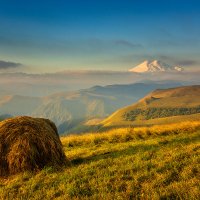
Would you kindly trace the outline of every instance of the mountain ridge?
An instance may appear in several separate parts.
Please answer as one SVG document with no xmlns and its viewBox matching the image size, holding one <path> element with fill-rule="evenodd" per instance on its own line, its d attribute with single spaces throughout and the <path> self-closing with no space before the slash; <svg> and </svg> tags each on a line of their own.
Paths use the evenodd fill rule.
<svg viewBox="0 0 200 200">
<path fill-rule="evenodd" d="M 183 68 L 179 66 L 174 66 L 170 65 L 158 60 L 148 61 L 150 60 L 145 60 L 145 61 L 133 68 L 128 71 L 130 72 L 143 73 L 147 73 L 164 72 L 179 72 L 183 71 Z"/>
<path fill-rule="evenodd" d="M 42 97 L 31 97 L 15 95 L 6 99 L 6 98 L 1 97 L 2 101 L 0 103 L 0 115 L 5 115 L 5 114 L 14 116 L 25 115 L 29 115 L 35 117 L 39 117 L 48 118 L 55 122 L 58 127 L 60 133 L 65 132 L 70 132 L 71 129 L 82 124 L 87 124 L 87 121 L 95 119 L 95 120 L 104 118 L 108 116 L 115 111 L 120 108 L 131 104 L 131 103 L 135 102 L 151 91 L 157 88 L 165 88 L 182 85 L 179 83 L 172 82 L 167 83 L 165 82 L 163 83 L 152 82 L 150 83 L 137 83 L 131 84 L 121 85 L 95 86 L 87 89 L 83 89 L 78 91 L 66 92 L 61 92 L 53 94 L 48 96 Z"/>
</svg>

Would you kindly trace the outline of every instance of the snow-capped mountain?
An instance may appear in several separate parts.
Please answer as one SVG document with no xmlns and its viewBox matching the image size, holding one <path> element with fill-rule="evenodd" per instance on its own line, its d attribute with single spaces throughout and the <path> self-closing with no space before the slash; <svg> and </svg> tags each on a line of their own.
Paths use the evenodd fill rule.
<svg viewBox="0 0 200 200">
<path fill-rule="evenodd" d="M 179 66 L 172 66 L 165 63 L 157 60 L 151 61 L 145 60 L 147 61 L 145 61 L 137 66 L 129 70 L 131 72 L 143 73 L 152 72 L 178 72 L 183 71 L 183 68 Z"/>
</svg>

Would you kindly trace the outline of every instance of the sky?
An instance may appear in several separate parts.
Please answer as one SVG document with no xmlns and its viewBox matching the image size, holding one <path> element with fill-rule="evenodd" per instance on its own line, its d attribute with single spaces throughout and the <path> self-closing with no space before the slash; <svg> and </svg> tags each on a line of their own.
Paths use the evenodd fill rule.
<svg viewBox="0 0 200 200">
<path fill-rule="evenodd" d="M 200 70 L 200 2 L 196 0 L 116 0 L 47 0 L 0 0 L 0 71 L 13 72 L 20 71 L 30 73 L 48 73 L 71 70 L 97 70 L 120 71 L 126 71 L 143 61 L 157 59 L 173 65 L 179 65 L 189 70 Z"/>
</svg>

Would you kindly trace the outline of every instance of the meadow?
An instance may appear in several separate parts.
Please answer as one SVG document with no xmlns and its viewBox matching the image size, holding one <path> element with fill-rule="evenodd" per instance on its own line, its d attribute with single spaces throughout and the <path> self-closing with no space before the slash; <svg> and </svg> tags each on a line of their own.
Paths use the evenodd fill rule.
<svg viewBox="0 0 200 200">
<path fill-rule="evenodd" d="M 78 135 L 74 135 L 63 137 L 61 139 L 66 155 L 71 162 L 71 166 L 66 167 L 59 171 L 49 167 L 35 173 L 27 172 L 8 177 L 4 177 L 0 179 L 0 199 L 62 199 L 106 199 L 104 200 L 123 199 L 198 199 L 200 195 L 200 122 L 188 122 L 165 125 L 159 125 L 150 127 L 124 128 L 120 128 L 114 129 L 101 133 Z"/>
</svg>

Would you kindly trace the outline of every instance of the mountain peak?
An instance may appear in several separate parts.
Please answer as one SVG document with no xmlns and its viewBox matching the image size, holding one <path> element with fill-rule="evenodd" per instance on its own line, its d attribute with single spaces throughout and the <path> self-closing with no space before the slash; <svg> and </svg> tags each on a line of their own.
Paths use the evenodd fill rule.
<svg viewBox="0 0 200 200">
<path fill-rule="evenodd" d="M 151 61 L 145 60 L 145 61 L 133 68 L 129 70 L 130 72 L 145 73 L 152 72 L 150 73 L 155 72 L 178 72 L 183 71 L 183 68 L 179 66 L 174 66 L 170 65 L 158 60 L 155 60 Z"/>
</svg>

